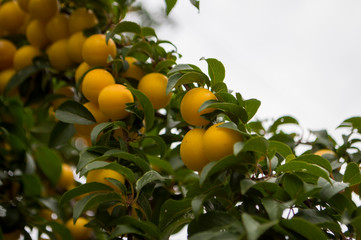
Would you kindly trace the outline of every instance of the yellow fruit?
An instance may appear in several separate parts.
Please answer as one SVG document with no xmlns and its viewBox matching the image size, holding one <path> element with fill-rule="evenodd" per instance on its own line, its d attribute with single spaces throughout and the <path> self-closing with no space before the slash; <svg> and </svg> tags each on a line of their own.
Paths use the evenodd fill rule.
<svg viewBox="0 0 361 240">
<path fill-rule="evenodd" d="M 4 70 L 0 72 L 0 94 L 3 94 L 7 85 L 10 80 L 14 75 L 17 72 L 13 69 L 6 69 L 8 70 Z"/>
<path fill-rule="evenodd" d="M 29 0 L 17 0 L 19 6 L 23 11 L 28 12 L 28 8 Z"/>
<path fill-rule="evenodd" d="M 75 82 L 77 83 L 80 79 L 85 73 L 86 72 L 91 68 L 86 62 L 82 62 L 77 68 L 75 72 Z"/>
<path fill-rule="evenodd" d="M 30 14 L 33 19 L 37 19 L 42 21 L 45 22 L 52 18 L 54 16 L 55 16 L 59 9 L 59 5 L 57 0 L 29 0 L 28 9 L 29 14 Z"/>
<path fill-rule="evenodd" d="M 74 87 L 70 86 L 65 86 L 60 88 L 59 88 L 54 91 L 54 94 L 59 95 L 63 95 L 62 97 L 56 98 L 56 99 L 52 101 L 52 105 L 53 109 L 57 109 L 60 105 L 69 99 L 70 99 L 74 98 L 75 92 L 75 91 Z"/>
<path fill-rule="evenodd" d="M 16 33 L 21 27 L 24 23 L 25 19 L 25 13 L 19 6 L 17 2 L 13 1 L 9 1 L 1 5 L 0 12 L 0 24 L 1 28 L 10 32 L 11 33 Z"/>
<path fill-rule="evenodd" d="M 108 44 L 106 44 L 106 36 L 103 34 L 94 34 L 86 39 L 83 45 L 82 52 L 82 56 L 85 62 L 86 62 L 91 66 L 106 66 L 108 65 L 107 60 L 109 55 L 113 58 L 115 58 L 116 54 L 116 46 L 113 40 L 109 38 Z"/>
<path fill-rule="evenodd" d="M 52 42 L 55 42 L 61 39 L 64 39 L 69 37 L 70 36 L 69 32 L 68 27 L 69 16 L 65 14 L 58 14 L 54 16 L 47 22 L 45 30 L 47 38 Z"/>
<path fill-rule="evenodd" d="M 135 63 L 139 61 L 135 58 L 130 56 L 125 57 L 125 59 L 128 63 L 129 67 L 126 71 L 122 73 L 122 76 L 126 78 L 131 78 L 135 79 L 139 81 L 144 75 L 144 70 L 143 72 L 142 68 L 135 64 Z"/>
<path fill-rule="evenodd" d="M 27 13 L 26 12 L 24 22 L 21 26 L 16 33 L 18 34 L 25 35 L 26 35 L 26 30 L 29 24 L 32 20 L 29 14 Z"/>
<path fill-rule="evenodd" d="M 69 30 L 71 34 L 81 31 L 88 28 L 94 27 L 98 22 L 97 18 L 93 12 L 92 10 L 88 10 L 85 8 L 78 8 L 73 11 L 70 16 L 69 21 Z"/>
<path fill-rule="evenodd" d="M 74 225 L 73 220 L 74 219 L 70 219 L 65 223 L 66 228 L 68 228 L 74 240 L 87 240 L 91 238 L 92 233 L 92 229 L 84 226 L 88 223 L 88 220 L 83 217 L 79 217 Z"/>
<path fill-rule="evenodd" d="M 69 55 L 68 56 L 67 45 L 68 39 L 62 39 L 55 42 L 47 49 L 47 53 L 51 64 L 55 69 L 62 71 L 69 69 L 73 64 L 73 63 Z"/>
<path fill-rule="evenodd" d="M 33 58 L 34 58 L 41 55 L 41 51 L 36 47 L 31 45 L 26 45 L 24 46 L 23 46 L 16 51 L 14 58 L 14 69 L 18 71 L 23 68 L 30 66 L 33 64 Z"/>
<path fill-rule="evenodd" d="M 94 103 L 98 104 L 98 97 L 101 90 L 107 86 L 115 83 L 114 77 L 107 71 L 103 69 L 93 69 L 87 73 L 83 79 L 82 84 L 82 91 L 84 96 L 90 101 Z"/>
<path fill-rule="evenodd" d="M 105 178 L 110 178 L 115 179 L 119 181 L 124 184 L 125 182 L 124 176 L 115 171 L 108 169 L 96 169 L 88 172 L 87 177 L 87 183 L 93 182 L 97 182 L 102 183 L 111 187 L 115 190 L 120 192 L 119 188 L 112 183 L 108 180 Z"/>
<path fill-rule="evenodd" d="M 236 131 L 228 128 L 217 127 L 223 123 L 218 123 L 211 126 L 206 132 L 203 137 L 205 153 L 207 158 L 211 161 L 215 161 L 219 160 L 224 157 L 233 153 L 233 147 L 236 142 L 242 141 L 242 135 Z"/>
<path fill-rule="evenodd" d="M 29 24 L 26 30 L 26 35 L 27 39 L 31 45 L 32 45 L 39 48 L 40 49 L 44 48 L 49 44 L 50 40 L 47 38 L 45 30 L 45 24 L 39 20 L 35 19 L 29 23 Z"/>
<path fill-rule="evenodd" d="M 93 116 L 95 119 L 97 123 L 105 122 L 109 120 L 108 119 L 100 110 L 97 104 L 90 102 L 88 102 L 82 105 L 85 107 L 86 107 Z M 90 137 L 91 132 L 92 130 L 96 125 L 97 124 L 83 125 L 75 124 L 74 126 L 78 134 L 85 137 Z"/>
<path fill-rule="evenodd" d="M 74 176 L 73 171 L 70 165 L 65 163 L 63 163 L 62 166 L 61 174 L 57 184 L 57 187 L 61 189 L 70 189 L 71 186 L 75 184 Z"/>
<path fill-rule="evenodd" d="M 113 121 L 123 119 L 127 117 L 130 113 L 126 111 L 126 103 L 130 103 L 134 102 L 133 96 L 129 90 L 123 85 L 119 84 L 113 84 L 107 86 L 101 90 L 99 94 L 98 101 L 100 110 L 109 118 Z"/>
<path fill-rule="evenodd" d="M 73 62 L 80 63 L 83 61 L 82 52 L 82 48 L 86 38 L 83 33 L 84 32 L 77 32 L 73 34 L 72 34 L 70 38 L 69 39 L 67 48 L 68 52 L 69 55 Z"/>
<path fill-rule="evenodd" d="M 326 154 L 334 156 L 336 156 L 335 152 L 329 149 L 321 149 L 317 151 L 313 154 L 320 156 L 326 155 Z"/>
<path fill-rule="evenodd" d="M 155 109 L 158 109 L 166 107 L 170 101 L 172 95 L 170 92 L 167 96 L 166 93 L 166 89 L 168 81 L 168 78 L 164 75 L 160 73 L 150 73 L 146 75 L 139 81 L 138 87 L 138 91 L 139 90 L 147 96 Z"/>
<path fill-rule="evenodd" d="M 203 138 L 206 131 L 207 130 L 203 129 L 196 128 L 187 132 L 182 141 L 180 148 L 180 155 L 183 162 L 186 167 L 192 170 L 197 171 L 201 171 L 205 165 L 209 163 L 209 161 L 206 156 L 204 147 Z"/>
<path fill-rule="evenodd" d="M 211 108 L 207 108 L 199 112 L 198 110 L 203 103 L 208 100 L 217 100 L 216 96 L 210 91 L 208 89 L 202 88 L 193 88 L 185 94 L 181 102 L 180 108 L 181 114 L 184 120 L 189 124 L 196 126 L 204 126 L 210 123 L 209 122 L 209 121 L 200 116 L 203 114 L 210 113 L 214 111 L 216 109 Z"/>
<path fill-rule="evenodd" d="M 6 69 L 10 68 L 13 66 L 14 56 L 16 52 L 16 47 L 13 43 L 9 41 L 4 39 L 0 39 L 0 71 Z"/>
</svg>

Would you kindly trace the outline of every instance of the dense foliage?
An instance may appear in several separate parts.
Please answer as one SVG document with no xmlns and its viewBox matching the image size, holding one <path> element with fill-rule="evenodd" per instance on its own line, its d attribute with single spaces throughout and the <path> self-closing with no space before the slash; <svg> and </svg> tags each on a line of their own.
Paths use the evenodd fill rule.
<svg viewBox="0 0 361 240">
<path fill-rule="evenodd" d="M 293 116 L 284 116 L 274 120 L 258 120 L 256 114 L 261 102 L 256 99 L 244 99 L 240 93 L 229 90 L 225 81 L 225 68 L 219 60 L 212 58 L 201 58 L 208 64 L 208 71 L 204 72 L 194 64 L 177 64 L 180 54 L 170 41 L 159 39 L 153 28 L 124 20 L 128 13 L 142 10 L 136 2 L 123 0 L 79 1 L 59 0 L 2 1 L 0 7 L 0 207 L 1 238 L 17 240 L 20 235 L 29 240 L 35 228 L 40 239 L 167 239 L 187 225 L 188 239 L 361 239 L 361 208 L 358 204 L 361 179 L 360 167 L 361 155 L 359 147 L 361 128 L 361 117 L 353 117 L 341 122 L 339 128 L 343 129 L 342 142 L 337 142 L 324 130 L 310 132 L 306 140 L 304 131 Z M 177 1 L 166 0 L 168 15 Z M 190 2 L 199 9 L 199 1 Z M 12 16 L 16 16 L 19 22 L 12 21 Z"/>
</svg>

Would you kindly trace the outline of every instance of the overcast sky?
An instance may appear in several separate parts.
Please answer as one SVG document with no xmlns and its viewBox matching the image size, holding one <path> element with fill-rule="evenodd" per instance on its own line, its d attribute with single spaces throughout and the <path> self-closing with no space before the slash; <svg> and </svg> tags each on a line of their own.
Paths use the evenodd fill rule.
<svg viewBox="0 0 361 240">
<path fill-rule="evenodd" d="M 262 104 L 257 114 L 258 118 L 275 118 L 285 115 L 294 116 L 305 129 L 318 130 L 326 128 L 331 132 L 345 119 L 352 116 L 360 116 L 361 90 L 361 1 L 355 0 L 340 1 L 330 0 L 272 0 L 201 0 L 200 13 L 186 0 L 179 0 L 170 15 L 175 25 L 165 25 L 157 29 L 158 37 L 173 42 L 183 56 L 179 62 L 196 64 L 206 71 L 206 63 L 198 60 L 202 57 L 216 58 L 224 63 L 226 70 L 226 82 L 230 89 L 241 93 L 244 98 L 258 98 Z M 148 0 L 143 2 L 154 9 L 157 3 L 164 7 L 163 0 Z"/>
</svg>

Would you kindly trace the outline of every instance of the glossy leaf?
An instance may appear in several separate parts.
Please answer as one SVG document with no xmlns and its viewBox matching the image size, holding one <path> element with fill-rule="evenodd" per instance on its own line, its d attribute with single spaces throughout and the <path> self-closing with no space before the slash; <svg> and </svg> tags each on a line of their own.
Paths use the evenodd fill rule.
<svg viewBox="0 0 361 240">
<path fill-rule="evenodd" d="M 54 187 L 56 185 L 59 179 L 61 172 L 61 170 L 62 160 L 58 152 L 55 151 L 46 147 L 40 147 L 35 150 L 35 158 L 37 163 L 41 170 L 50 181 Z"/>
<path fill-rule="evenodd" d="M 30 197 L 34 197 L 41 196 L 42 192 L 42 184 L 40 178 L 37 176 L 39 175 L 31 174 L 25 174 L 21 176 L 21 178 L 23 186 L 24 195 Z"/>
<path fill-rule="evenodd" d="M 347 165 L 343 178 L 343 181 L 349 183 L 350 185 L 350 186 L 361 183 L 361 175 L 359 166 L 355 163 L 351 162 Z"/>
<path fill-rule="evenodd" d="M 67 123 L 61 122 L 57 122 L 51 132 L 49 142 L 49 147 L 55 147 L 63 145 L 67 143 L 74 135 L 75 134 L 75 130 L 74 125 Z"/>
<path fill-rule="evenodd" d="M 155 181 L 159 181 L 163 182 L 166 178 L 162 176 L 157 172 L 153 170 L 149 170 L 151 171 L 146 172 L 142 177 L 137 180 L 136 185 L 136 191 L 139 192 L 140 192 L 142 188 L 148 184 L 153 182 Z"/>
<path fill-rule="evenodd" d="M 207 62 L 208 66 L 208 74 L 211 80 L 212 84 L 212 86 L 216 84 L 216 83 L 223 82 L 223 81 L 225 77 L 225 70 L 224 66 L 219 60 L 212 58 L 203 58 L 200 60 L 204 60 Z"/>
<path fill-rule="evenodd" d="M 281 220 L 281 225 L 296 232 L 307 239 L 327 240 L 327 238 L 323 231 L 315 225 L 301 218 L 295 217 L 294 218 L 286 220 Z"/>
<path fill-rule="evenodd" d="M 193 83 L 198 83 L 203 86 L 203 85 L 207 84 L 208 85 L 209 84 L 209 80 L 207 76 L 204 74 L 200 72 L 191 71 L 184 74 L 177 73 L 170 76 L 168 80 L 166 91 L 166 94 L 169 94 L 172 90 L 172 89 L 182 85 L 184 84 Z"/>
<path fill-rule="evenodd" d="M 144 112 L 145 122 L 145 126 L 146 130 L 148 130 L 153 126 L 154 120 L 154 109 L 152 104 L 148 98 L 141 92 L 139 90 L 132 88 L 128 88 L 140 103 Z"/>
<path fill-rule="evenodd" d="M 177 2 L 177 0 L 165 0 L 166 4 L 166 13 L 168 16 L 170 12 L 173 8 Z"/>
<path fill-rule="evenodd" d="M 277 221 L 272 221 L 264 223 L 262 223 L 262 224 L 257 221 L 250 215 L 246 213 L 243 213 L 242 216 L 242 220 L 247 233 L 247 239 L 250 240 L 255 240 L 259 238 L 263 233 L 273 226 L 279 222 Z"/>
<path fill-rule="evenodd" d="M 259 100 L 255 99 L 249 99 L 245 101 L 245 109 L 247 113 L 248 117 L 248 121 L 251 120 L 258 110 L 261 104 L 261 102 Z"/>
<path fill-rule="evenodd" d="M 270 132 L 274 132 L 275 133 L 277 131 L 278 127 L 284 124 L 294 124 L 298 125 L 298 121 L 294 118 L 290 116 L 285 116 L 278 118 L 269 129 Z"/>
<path fill-rule="evenodd" d="M 63 122 L 68 123 L 87 125 L 96 123 L 95 119 L 88 109 L 86 108 L 81 104 L 77 102 L 72 100 L 68 100 L 58 107 L 58 108 L 55 112 L 55 114 L 56 118 Z"/>
</svg>

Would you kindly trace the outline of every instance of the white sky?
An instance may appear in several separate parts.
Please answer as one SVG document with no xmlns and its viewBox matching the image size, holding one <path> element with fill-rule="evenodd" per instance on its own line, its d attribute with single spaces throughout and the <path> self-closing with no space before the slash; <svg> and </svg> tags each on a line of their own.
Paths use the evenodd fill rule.
<svg viewBox="0 0 361 240">
<path fill-rule="evenodd" d="M 328 0 L 272 0 L 201 0 L 200 13 L 186 0 L 180 0 L 169 15 L 176 25 L 166 25 L 156 30 L 158 37 L 173 42 L 183 56 L 179 62 L 196 64 L 206 71 L 206 61 L 198 61 L 201 57 L 216 58 L 224 63 L 226 70 L 226 82 L 230 89 L 241 93 L 244 98 L 258 98 L 262 103 L 257 115 L 260 118 L 277 118 L 283 115 L 290 115 L 295 117 L 305 129 L 318 130 L 327 128 L 331 133 L 344 119 L 353 116 L 360 116 L 361 91 L 361 1 L 353 0 L 342 1 Z M 155 9 L 157 5 L 165 6 L 164 0 L 142 0 L 151 9 Z"/>
</svg>

